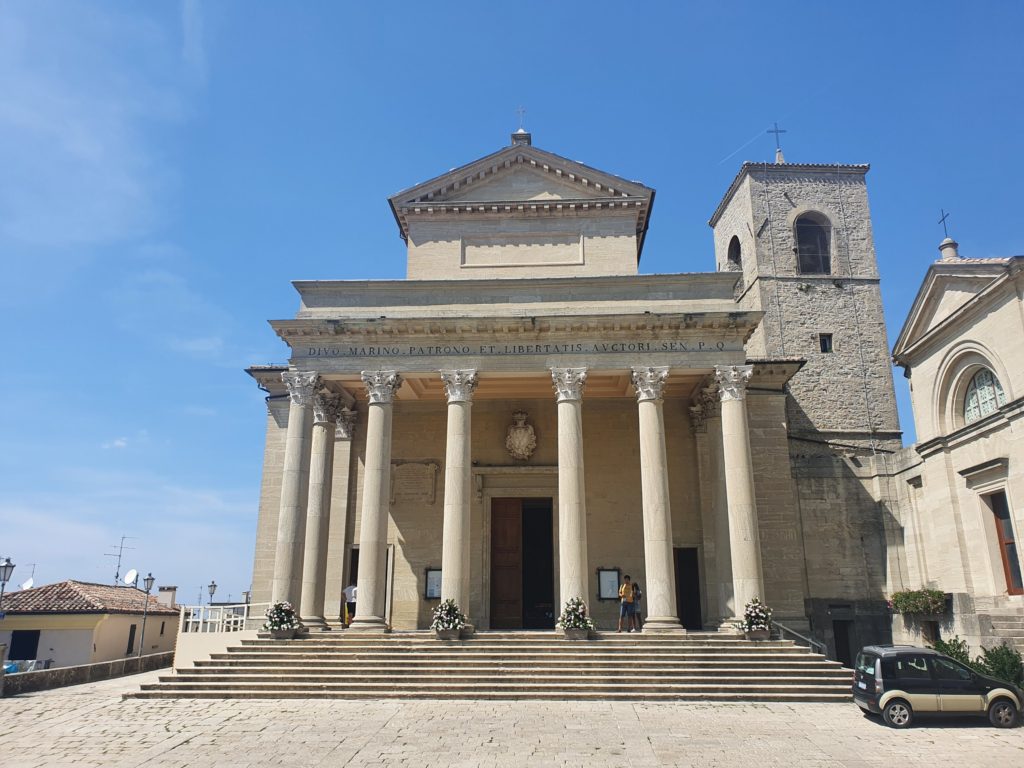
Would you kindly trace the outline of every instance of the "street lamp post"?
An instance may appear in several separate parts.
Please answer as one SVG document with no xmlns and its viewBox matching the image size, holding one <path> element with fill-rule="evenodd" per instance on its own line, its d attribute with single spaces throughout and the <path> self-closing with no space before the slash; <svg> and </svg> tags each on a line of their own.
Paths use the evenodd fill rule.
<svg viewBox="0 0 1024 768">
<path fill-rule="evenodd" d="M 0 613 L 2 610 L 3 598 L 6 586 L 11 577 L 16 566 L 10 559 L 9 557 L 5 557 L 1 563 L 0 561 Z"/>
<path fill-rule="evenodd" d="M 138 653 L 140 659 L 143 653 L 146 625 L 146 622 L 148 614 L 149 596 L 155 580 L 150 572 L 144 580 L 145 592 L 145 600 L 144 613 Z"/>
<path fill-rule="evenodd" d="M 217 588 L 216 581 L 212 580 L 208 587 L 208 591 L 210 599 L 211 606 L 213 602 L 213 598 Z"/>
</svg>

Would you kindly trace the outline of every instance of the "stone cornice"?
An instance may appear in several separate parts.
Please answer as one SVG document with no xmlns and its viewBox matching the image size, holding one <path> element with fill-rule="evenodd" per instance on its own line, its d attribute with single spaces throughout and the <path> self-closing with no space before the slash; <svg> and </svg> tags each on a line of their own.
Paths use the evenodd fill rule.
<svg viewBox="0 0 1024 768">
<path fill-rule="evenodd" d="M 939 436 L 917 444 L 913 447 L 921 457 L 925 458 L 941 451 L 954 449 L 964 444 L 973 442 L 984 435 L 1010 426 L 1012 422 L 1024 416 L 1024 398 L 1018 398 L 1005 404 L 992 414 L 960 428 L 946 435 Z"/>
<path fill-rule="evenodd" d="M 811 174 L 836 174 L 858 176 L 864 176 L 871 169 L 869 164 L 837 164 L 763 163 L 748 162 L 743 163 L 717 207 L 709 220 L 709 226 L 714 227 L 733 196 L 745 178 L 754 173 L 764 173 L 772 175 Z"/>
</svg>

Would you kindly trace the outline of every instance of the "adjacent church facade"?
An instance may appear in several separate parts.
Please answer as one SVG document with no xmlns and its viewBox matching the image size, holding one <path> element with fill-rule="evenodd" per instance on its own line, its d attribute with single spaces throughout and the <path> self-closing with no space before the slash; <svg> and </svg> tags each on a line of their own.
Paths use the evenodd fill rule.
<svg viewBox="0 0 1024 768">
<path fill-rule="evenodd" d="M 912 462 L 902 450 L 863 165 L 743 164 L 711 219 L 715 272 L 640 275 L 639 268 L 655 190 L 539 149 L 523 130 L 499 151 L 393 196 L 389 201 L 407 250 L 407 280 L 296 282 L 301 305 L 295 318 L 270 323 L 291 350 L 287 364 L 248 369 L 268 395 L 267 432 L 252 587 L 252 601 L 290 600 L 311 627 L 337 627 L 342 617 L 342 589 L 358 584 L 357 611 L 348 632 L 426 628 L 439 599 L 454 598 L 477 629 L 551 629 L 566 600 L 582 597 L 599 628 L 614 629 L 618 614 L 616 583 L 627 573 L 643 586 L 645 631 L 731 630 L 750 597 L 762 597 L 784 626 L 819 637 L 843 661 L 862 644 L 891 640 L 893 624 L 886 597 L 895 589 L 945 578 L 946 572 L 911 570 L 907 531 L 928 525 L 906 519 Z M 998 366 L 1006 402 L 1023 386 Z M 1012 529 L 1020 530 L 1019 513 L 1008 512 Z"/>
</svg>

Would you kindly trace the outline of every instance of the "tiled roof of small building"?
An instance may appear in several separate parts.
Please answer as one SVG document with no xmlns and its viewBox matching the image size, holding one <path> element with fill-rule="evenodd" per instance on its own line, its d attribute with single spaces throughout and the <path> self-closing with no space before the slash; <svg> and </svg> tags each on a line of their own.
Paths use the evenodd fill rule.
<svg viewBox="0 0 1024 768">
<path fill-rule="evenodd" d="M 144 613 L 146 595 L 142 591 L 133 587 L 105 585 L 72 580 L 68 580 L 4 595 L 4 611 L 11 613 Z M 176 615 L 178 610 L 159 603 L 156 597 L 150 595 L 148 613 Z"/>
</svg>

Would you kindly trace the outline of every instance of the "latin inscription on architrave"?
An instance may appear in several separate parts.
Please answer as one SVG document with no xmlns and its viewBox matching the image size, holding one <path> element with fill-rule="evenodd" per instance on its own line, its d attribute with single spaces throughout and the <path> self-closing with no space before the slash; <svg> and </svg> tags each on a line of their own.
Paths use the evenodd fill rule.
<svg viewBox="0 0 1024 768">
<path fill-rule="evenodd" d="M 296 354 L 308 357 L 356 357 L 360 358 L 373 357 L 493 356 L 542 355 L 553 354 L 564 355 L 579 354 L 583 355 L 637 353 L 697 353 L 733 351 L 742 349 L 740 342 L 728 342 L 709 338 L 709 339 L 629 341 L 505 344 L 470 344 L 458 343 L 438 345 L 413 345 L 409 344 L 367 345 L 296 346 Z"/>
<path fill-rule="evenodd" d="M 436 489 L 436 478 L 439 467 L 438 462 L 428 461 L 426 462 L 394 462 L 392 466 L 391 489 L 391 503 L 402 502 L 420 502 L 432 505 L 435 501 Z"/>
</svg>

